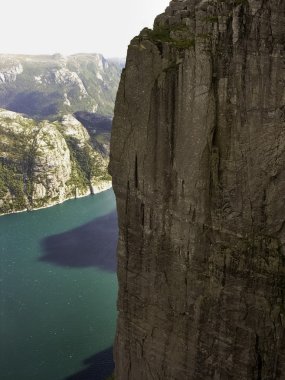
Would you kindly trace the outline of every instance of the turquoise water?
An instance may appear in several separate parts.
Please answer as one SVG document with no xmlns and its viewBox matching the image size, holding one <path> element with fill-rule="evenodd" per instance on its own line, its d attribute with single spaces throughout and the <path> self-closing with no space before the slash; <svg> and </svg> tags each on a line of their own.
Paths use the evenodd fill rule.
<svg viewBox="0 0 285 380">
<path fill-rule="evenodd" d="M 100 380 L 104 370 L 104 362 L 100 368 L 101 352 L 105 350 L 110 354 L 115 332 L 117 284 L 114 255 L 117 231 L 114 193 L 110 190 L 95 196 L 69 201 L 57 206 L 43 210 L 0 217 L 0 380 L 41 380 L 88 379 L 91 370 L 94 378 Z M 89 362 L 83 363 L 89 358 Z"/>
</svg>

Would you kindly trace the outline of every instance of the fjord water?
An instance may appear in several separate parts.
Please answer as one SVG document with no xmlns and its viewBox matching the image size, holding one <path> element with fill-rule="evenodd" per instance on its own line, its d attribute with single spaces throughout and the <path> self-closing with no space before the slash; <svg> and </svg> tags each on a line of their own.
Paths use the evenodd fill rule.
<svg viewBox="0 0 285 380">
<path fill-rule="evenodd" d="M 110 358 L 115 329 L 117 285 L 115 270 L 115 248 L 117 236 L 117 226 L 114 193 L 110 190 L 97 195 L 70 201 L 52 208 L 0 217 L 0 380 L 42 380 L 87 379 L 92 371 L 92 378 L 100 380 L 109 374 L 112 364 Z"/>
</svg>

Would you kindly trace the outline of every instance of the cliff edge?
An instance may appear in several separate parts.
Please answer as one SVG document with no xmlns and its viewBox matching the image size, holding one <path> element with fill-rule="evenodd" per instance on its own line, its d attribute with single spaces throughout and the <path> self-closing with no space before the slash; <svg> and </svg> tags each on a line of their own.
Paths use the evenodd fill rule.
<svg viewBox="0 0 285 380">
<path fill-rule="evenodd" d="M 118 246 L 119 312 L 115 350 L 116 380 L 262 380 L 285 379 L 285 172 L 285 68 L 284 63 L 285 31 L 285 0 L 261 0 L 207 1 L 183 0 L 172 1 L 164 13 L 156 18 L 153 30 L 145 29 L 131 42 L 117 97 L 111 143 L 110 171 L 117 200 L 120 233 Z"/>
</svg>

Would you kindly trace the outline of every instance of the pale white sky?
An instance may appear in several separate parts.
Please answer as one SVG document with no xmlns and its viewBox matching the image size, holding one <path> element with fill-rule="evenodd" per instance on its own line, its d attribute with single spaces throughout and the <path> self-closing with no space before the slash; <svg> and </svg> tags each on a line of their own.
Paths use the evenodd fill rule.
<svg viewBox="0 0 285 380">
<path fill-rule="evenodd" d="M 153 21 L 156 15 L 163 12 L 170 0 L 1 0 L 1 15 L 0 30 L 1 40 L 0 53 L 49 54 L 58 53 L 69 54 L 84 52 L 101 53 L 107 57 L 125 57 L 127 46 L 131 38 L 138 34 L 143 27 L 152 27 Z"/>
</svg>

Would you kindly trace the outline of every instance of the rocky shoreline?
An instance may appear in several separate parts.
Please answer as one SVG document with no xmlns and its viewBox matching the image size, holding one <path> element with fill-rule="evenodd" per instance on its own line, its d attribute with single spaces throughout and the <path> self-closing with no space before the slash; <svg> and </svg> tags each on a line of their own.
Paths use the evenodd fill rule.
<svg viewBox="0 0 285 380">
<path fill-rule="evenodd" d="M 13 112 L 0 109 L 0 214 L 9 214 L 17 211 L 37 209 L 51 205 L 58 204 L 67 199 L 76 198 L 97 192 L 112 180 L 107 171 L 109 159 L 102 146 L 106 143 L 100 145 L 96 140 L 92 131 L 88 131 L 80 122 L 71 115 L 66 115 L 56 122 L 34 120 Z"/>
<path fill-rule="evenodd" d="M 37 211 L 59 205 L 64 203 L 69 200 L 73 200 L 82 198 L 99 194 L 100 193 L 104 192 L 112 188 L 112 181 L 105 181 L 93 187 L 92 192 L 90 191 L 86 192 L 86 193 L 74 196 L 71 196 L 67 198 L 60 201 L 48 204 L 47 205 L 35 208 L 28 209 L 28 208 L 20 210 L 8 212 L 6 213 L 0 213 L 0 217 L 10 215 L 26 212 L 30 212 Z"/>
</svg>

